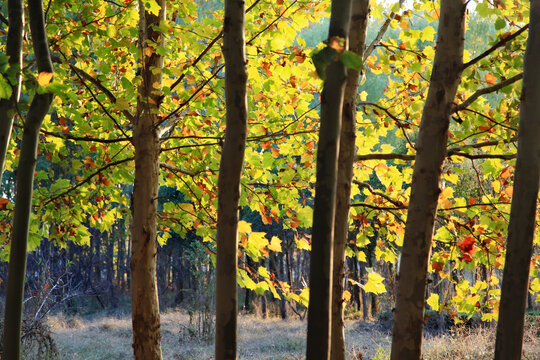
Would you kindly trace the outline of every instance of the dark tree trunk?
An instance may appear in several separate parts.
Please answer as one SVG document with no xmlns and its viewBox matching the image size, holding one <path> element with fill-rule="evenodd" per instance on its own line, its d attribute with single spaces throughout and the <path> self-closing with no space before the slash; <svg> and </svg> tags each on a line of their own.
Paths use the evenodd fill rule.
<svg viewBox="0 0 540 360">
<path fill-rule="evenodd" d="M 36 93 L 33 99 L 23 126 L 23 135 L 19 163 L 17 171 L 17 185 L 15 207 L 13 222 L 5 307 L 4 328 L 3 343 L 3 353 L 2 358 L 8 360 L 16 360 L 20 359 L 21 339 L 21 328 L 27 256 L 27 248 L 33 191 L 34 173 L 37 160 L 37 152 L 39 137 L 39 133 L 43 120 L 50 108 L 54 96 L 48 92 L 40 94 Z M 41 0 L 29 0 L 28 4 L 30 17 L 30 26 L 38 72 L 42 74 L 47 73 L 52 75 L 53 69 L 49 51 L 42 5 Z"/>
<path fill-rule="evenodd" d="M 325 72 L 326 75 L 321 96 L 321 115 L 317 156 L 316 177 L 312 236 L 312 245 L 309 282 L 310 290 L 308 316 L 307 360 L 330 359 L 331 335 L 331 320 L 333 245 L 339 146 L 345 84 L 347 71 L 337 55 L 328 65 Z M 328 43 L 343 43 L 343 50 L 347 50 L 351 9 L 351 0 L 338 1 L 334 0 L 332 4 Z"/>
<path fill-rule="evenodd" d="M 355 155 L 356 125 L 356 106 L 360 74 L 359 70 L 348 69 L 342 112 L 342 122 L 340 139 L 335 212 L 334 235 L 332 288 L 331 355 L 331 360 L 345 360 L 344 303 L 343 297 L 345 270 L 345 253 L 349 231 L 349 212 L 351 188 L 353 176 L 353 167 Z M 369 6 L 369 0 L 353 0 L 350 28 L 349 50 L 362 57 L 365 44 Z"/>
<path fill-rule="evenodd" d="M 245 2 L 238 0 L 225 0 L 225 10 L 223 34 L 223 49 L 225 65 L 226 128 L 218 179 L 218 211 L 216 277 L 216 321 L 215 360 L 237 359 L 237 312 L 238 308 L 237 277 L 237 255 L 238 241 L 237 237 L 238 221 L 238 209 L 240 197 L 240 179 L 242 171 L 247 133 L 247 77 L 244 28 L 245 14 Z"/>
<path fill-rule="evenodd" d="M 422 332 L 424 320 L 424 296 L 427 278 L 428 262 L 438 199 L 440 193 L 439 182 L 445 157 L 450 117 L 463 66 L 464 29 L 466 5 L 466 0 L 442 0 L 436 50 L 431 80 L 418 135 L 416 146 L 416 156 L 413 174 L 411 194 L 399 272 L 391 357 L 392 360 L 418 360 L 421 356 Z"/>
<path fill-rule="evenodd" d="M 503 277 L 500 310 L 496 339 L 495 360 L 512 359 L 521 359 L 525 310 L 527 299 L 529 274 L 535 228 L 535 224 L 540 175 L 540 73 L 537 68 L 540 58 L 540 0 L 532 0 L 530 11 L 530 26 L 524 65 L 524 72 L 518 136 L 518 150 L 507 243 L 507 252 Z"/>
</svg>

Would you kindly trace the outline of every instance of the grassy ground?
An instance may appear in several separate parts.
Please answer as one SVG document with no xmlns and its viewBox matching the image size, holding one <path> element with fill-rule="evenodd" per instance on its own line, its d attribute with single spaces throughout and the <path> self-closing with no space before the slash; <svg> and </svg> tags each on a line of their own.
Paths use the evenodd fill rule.
<svg viewBox="0 0 540 360">
<path fill-rule="evenodd" d="M 52 316 L 49 320 L 59 351 L 58 359 L 67 360 L 121 360 L 132 358 L 131 345 L 131 321 L 128 313 L 114 316 L 100 315 L 85 318 L 73 317 L 67 318 L 61 315 Z M 263 360 L 268 359 L 304 359 L 305 346 L 306 321 L 294 320 L 262 319 L 251 316 L 240 316 L 239 321 L 239 359 Z M 424 339 L 424 359 L 464 360 L 469 359 L 491 359 L 494 341 L 494 328 L 478 328 L 455 330 L 440 336 L 428 337 Z M 192 338 L 188 330 L 189 316 L 179 311 L 170 311 L 162 314 L 163 359 L 199 360 L 213 358 L 213 343 Z M 388 359 L 391 338 L 387 332 L 381 332 L 377 324 L 353 321 L 346 323 L 346 336 L 348 344 L 348 359 L 376 360 Z M 536 322 L 527 328 L 524 350 L 524 359 L 533 360 L 540 360 L 540 325 Z"/>
</svg>

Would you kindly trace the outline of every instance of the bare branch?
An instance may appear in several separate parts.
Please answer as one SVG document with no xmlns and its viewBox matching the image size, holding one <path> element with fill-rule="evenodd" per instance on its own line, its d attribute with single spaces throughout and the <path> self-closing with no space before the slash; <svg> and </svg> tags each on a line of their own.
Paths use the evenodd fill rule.
<svg viewBox="0 0 540 360">
<path fill-rule="evenodd" d="M 365 50 L 363 56 L 364 60 L 371 55 L 377 45 L 382 39 L 382 38 L 388 29 L 389 26 L 392 20 L 395 18 L 396 14 L 395 12 L 391 12 L 379 30 L 377 34 L 373 40 Z M 399 2 L 400 8 L 403 4 L 405 0 L 400 0 Z"/>
<path fill-rule="evenodd" d="M 176 173 L 180 173 L 191 176 L 192 177 L 196 176 L 199 172 L 195 173 L 188 170 L 187 170 L 171 165 L 161 162 L 159 164 L 160 168 L 161 167 Z"/>
<path fill-rule="evenodd" d="M 129 142 L 133 139 L 129 138 L 104 139 L 85 136 L 85 137 L 74 136 L 70 134 L 62 133 L 58 133 L 47 131 L 41 128 L 41 132 L 47 136 L 51 136 L 67 140 L 82 141 L 86 142 L 109 143 L 125 142 L 129 141 Z"/>
</svg>

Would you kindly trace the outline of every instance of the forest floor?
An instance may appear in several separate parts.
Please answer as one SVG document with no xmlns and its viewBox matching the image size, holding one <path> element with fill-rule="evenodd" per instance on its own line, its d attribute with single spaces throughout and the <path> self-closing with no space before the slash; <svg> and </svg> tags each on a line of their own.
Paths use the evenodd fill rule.
<svg viewBox="0 0 540 360">
<path fill-rule="evenodd" d="M 67 360 L 122 360 L 132 358 L 131 341 L 131 320 L 129 314 L 118 314 L 114 315 L 100 314 L 84 317 L 59 315 L 50 316 L 48 321 L 59 352 L 58 359 Z M 278 318 L 264 319 L 248 315 L 239 316 L 239 359 L 263 360 L 268 359 L 304 359 L 306 328 L 307 322 L 295 319 L 284 321 Z M 424 359 L 464 360 L 469 359 L 492 359 L 495 331 L 494 327 L 464 327 L 453 329 L 440 335 L 425 335 L 423 349 Z M 163 359 L 204 360 L 213 358 L 213 342 L 196 339 L 196 326 L 189 326 L 189 317 L 185 312 L 175 311 L 168 311 L 162 314 Z M 357 321 L 346 321 L 347 355 L 349 359 L 378 360 L 389 359 L 391 337 L 387 327 L 380 323 Z M 540 360 L 540 323 L 537 315 L 534 321 L 528 323 L 525 335 L 524 360 Z"/>
</svg>

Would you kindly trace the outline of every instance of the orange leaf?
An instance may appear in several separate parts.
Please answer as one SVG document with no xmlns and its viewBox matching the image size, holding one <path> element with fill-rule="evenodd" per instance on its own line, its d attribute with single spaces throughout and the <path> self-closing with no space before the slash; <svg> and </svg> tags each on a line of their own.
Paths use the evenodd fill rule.
<svg viewBox="0 0 540 360">
<path fill-rule="evenodd" d="M 279 154 L 279 150 L 275 148 L 273 148 L 271 149 L 272 155 L 274 158 L 278 158 L 280 153 Z"/>
<path fill-rule="evenodd" d="M 493 85 L 497 83 L 497 79 L 494 75 L 490 73 L 486 73 L 485 76 L 485 80 L 488 85 Z"/>
<path fill-rule="evenodd" d="M 40 72 L 37 78 L 37 79 L 39 86 L 44 86 L 48 85 L 51 81 L 53 77 L 54 74 L 53 73 L 45 72 Z"/>
<path fill-rule="evenodd" d="M 508 167 L 506 168 L 501 172 L 500 177 L 501 178 L 505 179 L 510 177 L 511 173 L 509 168 Z"/>
<path fill-rule="evenodd" d="M 4 210 L 6 207 L 6 206 L 9 202 L 9 200 L 5 198 L 0 198 L 0 210 Z"/>
</svg>

